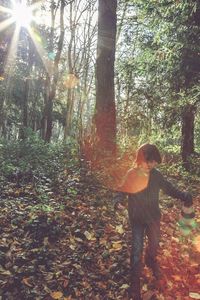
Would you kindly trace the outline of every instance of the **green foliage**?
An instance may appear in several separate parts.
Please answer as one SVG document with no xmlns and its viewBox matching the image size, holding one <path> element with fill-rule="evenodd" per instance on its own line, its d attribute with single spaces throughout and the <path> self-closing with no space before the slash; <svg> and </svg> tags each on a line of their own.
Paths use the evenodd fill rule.
<svg viewBox="0 0 200 300">
<path fill-rule="evenodd" d="M 154 139 L 155 134 L 162 138 L 157 140 L 159 144 L 171 145 L 168 140 L 176 141 L 180 146 L 180 140 L 181 134 L 180 130 L 182 111 L 186 105 L 190 104 L 195 105 L 199 102 L 199 85 L 200 55 L 199 57 L 200 46 L 199 42 L 200 24 L 199 20 L 200 12 L 199 2 L 186 0 L 180 1 L 168 1 L 164 0 L 156 1 L 150 1 L 140 0 L 134 1 L 130 0 L 125 2 L 129 8 L 122 32 L 121 37 L 121 43 L 117 55 L 116 67 L 118 72 L 119 89 L 120 87 L 118 106 L 119 116 L 122 121 L 122 127 L 125 128 L 128 135 L 133 135 L 142 136 L 146 139 Z M 174 140 L 174 128 L 174 124 L 176 127 L 176 137 Z"/>
<path fill-rule="evenodd" d="M 66 166 L 73 165 L 76 161 L 76 146 L 71 142 L 65 144 L 61 142 L 49 144 L 45 143 L 40 137 L 29 129 L 26 132 L 26 139 L 18 141 L 14 140 L 1 140 L 0 149 L 0 153 L 1 175 L 8 177 L 11 176 L 15 173 L 21 173 L 27 176 L 31 175 L 32 176 L 40 177 L 45 176 L 49 178 L 53 179 L 57 178 L 59 174 Z"/>
<path fill-rule="evenodd" d="M 54 211 L 54 207 L 51 206 L 47 204 L 40 204 L 33 206 L 31 210 L 33 212 L 37 211 L 38 212 L 44 212 L 46 213 Z M 31 221 L 29 222 L 31 222 L 33 218 L 31 218 Z"/>
</svg>

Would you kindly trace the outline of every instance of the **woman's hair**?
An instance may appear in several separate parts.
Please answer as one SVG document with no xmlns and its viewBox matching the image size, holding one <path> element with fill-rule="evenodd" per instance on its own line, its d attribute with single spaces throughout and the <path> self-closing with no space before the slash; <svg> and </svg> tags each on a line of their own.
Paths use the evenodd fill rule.
<svg viewBox="0 0 200 300">
<path fill-rule="evenodd" d="M 135 163 L 138 165 L 139 165 L 143 162 L 146 162 L 155 161 L 160 164 L 162 160 L 160 153 L 158 149 L 155 145 L 146 143 L 139 147 L 139 149 L 137 150 Z"/>
</svg>

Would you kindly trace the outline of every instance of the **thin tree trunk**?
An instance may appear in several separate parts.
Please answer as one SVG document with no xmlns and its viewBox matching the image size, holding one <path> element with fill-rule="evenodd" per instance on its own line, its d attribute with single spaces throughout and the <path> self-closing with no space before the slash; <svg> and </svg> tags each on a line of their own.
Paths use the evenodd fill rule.
<svg viewBox="0 0 200 300">
<path fill-rule="evenodd" d="M 29 92 L 30 86 L 30 76 L 33 64 L 33 50 L 31 41 L 28 38 L 28 64 L 26 74 L 26 76 L 23 93 L 23 98 L 22 117 L 22 127 L 19 134 L 19 138 L 24 139 L 26 138 L 26 134 L 25 131 L 28 127 L 29 126 L 28 113 Z"/>
<path fill-rule="evenodd" d="M 23 101 L 24 99 L 23 110 L 23 127 L 26 128 L 28 127 L 28 103 L 29 87 L 29 81 L 27 78 L 25 82 L 24 94 Z"/>
<path fill-rule="evenodd" d="M 52 135 L 52 129 L 53 121 L 52 117 L 53 107 L 53 101 L 55 97 L 56 93 L 58 78 L 58 66 L 60 61 L 61 53 L 63 48 L 64 36 L 64 13 L 65 1 L 61 0 L 60 13 L 60 34 L 58 44 L 57 52 L 54 61 L 53 75 L 52 82 L 50 82 L 50 90 L 48 99 L 46 107 L 46 126 L 45 141 L 49 143 Z"/>
<path fill-rule="evenodd" d="M 70 136 L 71 134 L 72 119 L 74 103 L 74 91 L 72 89 L 68 89 L 67 103 L 66 116 L 65 122 L 64 135 L 64 140 L 66 140 L 67 136 Z"/>
</svg>

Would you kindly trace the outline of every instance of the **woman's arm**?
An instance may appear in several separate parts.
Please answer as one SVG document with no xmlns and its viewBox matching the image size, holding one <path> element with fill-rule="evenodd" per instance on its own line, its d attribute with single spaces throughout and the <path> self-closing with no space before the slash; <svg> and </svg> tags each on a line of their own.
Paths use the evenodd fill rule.
<svg viewBox="0 0 200 300">
<path fill-rule="evenodd" d="M 192 196 L 189 192 L 185 192 L 181 191 L 177 188 L 169 181 L 165 178 L 164 178 L 162 174 L 160 172 L 160 182 L 161 188 L 165 194 L 166 194 L 174 198 L 180 199 L 180 200 L 184 202 L 184 204 L 186 207 L 190 207 L 193 203 Z"/>
</svg>

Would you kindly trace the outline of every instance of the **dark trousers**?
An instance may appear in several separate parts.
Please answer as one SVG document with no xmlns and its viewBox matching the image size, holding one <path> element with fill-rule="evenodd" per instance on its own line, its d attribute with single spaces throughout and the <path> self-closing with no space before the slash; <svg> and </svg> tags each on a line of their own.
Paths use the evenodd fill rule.
<svg viewBox="0 0 200 300">
<path fill-rule="evenodd" d="M 148 239 L 148 243 L 145 256 L 145 260 L 152 262 L 152 263 L 156 261 L 156 257 L 160 239 L 160 219 L 157 220 L 149 224 L 136 223 L 132 222 L 131 226 L 132 232 L 132 245 L 130 261 L 131 263 L 131 269 L 133 270 L 137 270 L 138 275 L 139 275 L 141 267 L 142 258 L 144 242 L 145 235 L 146 235 Z"/>
</svg>

